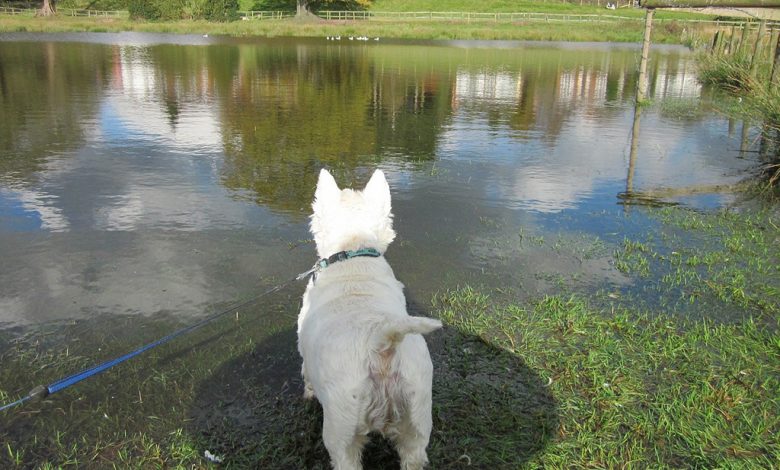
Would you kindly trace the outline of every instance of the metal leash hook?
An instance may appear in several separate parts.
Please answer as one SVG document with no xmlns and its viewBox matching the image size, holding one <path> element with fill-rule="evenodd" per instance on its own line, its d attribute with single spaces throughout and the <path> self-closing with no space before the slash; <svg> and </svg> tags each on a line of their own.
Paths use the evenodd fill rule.
<svg viewBox="0 0 780 470">
<path fill-rule="evenodd" d="M 29 400 L 40 401 L 44 400 L 50 394 L 47 386 L 43 385 L 38 385 L 31 390 L 28 394 L 26 398 Z"/>
<path fill-rule="evenodd" d="M 40 385 L 35 387 L 25 396 L 16 401 L 7 404 L 0 407 L 0 412 L 4 411 L 8 409 L 29 401 L 41 401 L 45 399 L 50 393 L 48 387 L 44 385 Z"/>
</svg>

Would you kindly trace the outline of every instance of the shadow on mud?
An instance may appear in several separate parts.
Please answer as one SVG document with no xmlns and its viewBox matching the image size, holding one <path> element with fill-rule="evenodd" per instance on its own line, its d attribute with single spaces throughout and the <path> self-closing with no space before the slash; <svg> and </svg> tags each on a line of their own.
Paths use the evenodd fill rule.
<svg viewBox="0 0 780 470">
<path fill-rule="evenodd" d="M 433 416 L 434 428 L 428 450 L 431 468 L 515 468 L 542 450 L 557 428 L 558 420 L 555 400 L 541 378 L 518 357 L 448 327 L 426 337 L 434 365 Z M 308 402 L 301 397 L 303 391 L 295 332 L 292 327 L 268 338 L 250 353 L 227 363 L 202 385 L 190 414 L 189 432 L 204 445 L 204 449 L 224 459 L 224 465 L 238 468 L 329 469 L 329 458 L 321 438 L 322 411 L 316 400 Z M 364 450 L 363 462 L 366 469 L 394 469 L 399 467 L 397 455 L 389 443 L 375 435 Z"/>
</svg>

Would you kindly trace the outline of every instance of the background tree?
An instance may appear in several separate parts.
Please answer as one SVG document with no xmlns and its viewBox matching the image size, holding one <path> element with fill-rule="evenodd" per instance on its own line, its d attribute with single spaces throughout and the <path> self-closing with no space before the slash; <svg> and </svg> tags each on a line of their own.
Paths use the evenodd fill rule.
<svg viewBox="0 0 780 470">
<path fill-rule="evenodd" d="M 296 11 L 296 16 L 301 17 L 308 15 L 313 14 L 320 10 L 364 10 L 371 4 L 371 0 L 257 0 L 252 7 L 253 10 L 278 11 L 280 10 L 287 11 Z"/>
<path fill-rule="evenodd" d="M 55 0 L 43 0 L 43 4 L 39 15 L 46 16 L 56 15 L 56 9 Z"/>
<path fill-rule="evenodd" d="M 128 0 L 127 6 L 131 19 L 160 20 L 201 19 L 211 21 L 232 21 L 238 19 L 238 0 Z"/>
</svg>

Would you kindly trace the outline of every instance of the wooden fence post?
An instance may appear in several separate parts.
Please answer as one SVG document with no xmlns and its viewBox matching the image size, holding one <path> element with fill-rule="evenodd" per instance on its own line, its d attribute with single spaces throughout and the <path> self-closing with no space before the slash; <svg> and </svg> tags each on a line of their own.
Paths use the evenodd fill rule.
<svg viewBox="0 0 780 470">
<path fill-rule="evenodd" d="M 738 50 L 739 53 L 743 53 L 745 49 L 747 42 L 748 34 L 749 36 L 750 23 L 746 22 L 744 23 L 743 24 L 743 28 L 741 38 L 739 43 Z"/>
<path fill-rule="evenodd" d="M 763 37 L 765 33 L 766 24 L 766 20 L 762 19 L 760 23 L 757 35 L 757 38 L 754 45 L 752 57 L 751 62 L 750 75 L 755 78 L 757 73 L 760 60 L 760 54 L 762 47 Z"/>
<path fill-rule="evenodd" d="M 650 8 L 646 12 L 645 26 L 640 68 L 637 92 L 637 101 L 641 102 L 646 99 L 647 85 L 647 78 L 646 74 L 651 40 L 652 24 L 654 9 Z"/>
<path fill-rule="evenodd" d="M 771 78 L 769 82 L 769 87 L 776 86 L 780 86 L 780 35 L 779 33 L 775 45 L 774 58 L 772 68 Z"/>
<path fill-rule="evenodd" d="M 721 37 L 721 31 L 716 31 L 711 44 L 710 51 L 711 54 L 715 54 L 719 52 L 719 41 Z"/>
<path fill-rule="evenodd" d="M 721 57 L 722 56 L 726 55 L 727 44 L 726 33 L 726 29 L 720 29 L 721 34 L 720 45 L 719 43 L 718 53 Z"/>
<path fill-rule="evenodd" d="M 777 35 L 780 34 L 780 28 L 770 29 L 770 36 L 768 48 L 767 61 L 771 64 L 775 54 L 777 39 Z"/>
<path fill-rule="evenodd" d="M 731 32 L 728 43 L 728 50 L 727 54 L 729 55 L 733 54 L 733 53 L 735 49 L 734 44 L 735 44 L 736 26 L 732 25 L 731 28 Z"/>
</svg>

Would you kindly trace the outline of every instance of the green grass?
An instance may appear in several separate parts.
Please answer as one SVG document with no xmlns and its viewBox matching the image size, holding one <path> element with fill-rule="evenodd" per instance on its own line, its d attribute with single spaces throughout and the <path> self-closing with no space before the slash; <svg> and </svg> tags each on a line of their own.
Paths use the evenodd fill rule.
<svg viewBox="0 0 780 470">
<path fill-rule="evenodd" d="M 573 14 L 596 14 L 643 18 L 645 14 L 645 9 L 629 8 L 622 8 L 615 10 L 607 10 L 603 1 L 601 5 L 586 3 L 582 5 L 578 2 L 555 1 L 503 0 L 492 0 L 477 2 L 465 0 L 374 0 L 369 10 L 382 11 L 393 11 L 410 12 L 414 11 L 461 12 L 509 13 L 526 12 Z M 656 18 L 662 19 L 695 19 L 710 18 L 713 16 L 695 13 L 683 12 L 672 10 L 658 10 Z"/>
<path fill-rule="evenodd" d="M 780 301 L 780 254 L 776 248 L 780 236 L 776 207 L 759 210 L 700 212 L 678 207 L 645 210 L 662 225 L 658 232 L 639 237 L 624 237 L 613 256 L 635 283 L 618 291 L 578 292 L 565 285 L 530 300 L 520 300 L 512 289 L 490 290 L 471 286 L 443 288 L 423 310 L 443 320 L 446 328 L 427 337 L 434 364 L 434 430 L 428 452 L 434 468 L 533 468 L 771 468 L 780 456 L 780 369 L 780 337 L 776 326 Z M 203 456 L 206 450 L 225 459 L 226 467 L 328 469 L 328 457 L 321 440 L 322 411 L 317 404 L 302 401 L 294 327 L 297 292 L 280 292 L 259 307 L 244 309 L 181 341 L 124 364 L 43 401 L 0 414 L 0 468 L 214 468 Z M 164 317 L 146 321 L 140 337 L 126 338 L 137 319 L 105 317 L 85 331 L 80 321 L 25 335 L 0 330 L 0 398 L 4 403 L 32 387 L 95 363 L 95 348 L 100 348 L 100 357 L 112 357 L 177 325 Z M 398 459 L 386 442 L 375 437 L 365 452 L 369 468 L 393 468 Z M 548 243 L 523 232 L 521 239 L 530 244 Z M 608 251 L 602 243 L 594 243 L 594 251 Z M 648 303 L 636 297 L 641 289 Z M 82 337 L 77 343 L 63 338 Z"/>
<path fill-rule="evenodd" d="M 213 23 L 202 21 L 151 22 L 116 19 L 58 17 L 54 18 L 44 18 L 0 16 L 0 32 L 115 32 L 126 31 L 243 36 L 276 37 L 313 37 L 361 35 L 386 38 L 449 40 L 453 39 L 498 40 L 602 41 L 615 42 L 639 42 L 642 37 L 642 24 L 638 22 L 548 23 L 532 21 L 513 24 L 509 23 L 436 21 L 398 21 L 394 20 L 343 22 L 299 22 L 292 20 L 243 21 L 230 23 Z M 673 27 L 656 28 L 653 39 L 657 43 L 688 43 L 696 42 L 697 33 Z"/>
<path fill-rule="evenodd" d="M 506 22 L 451 20 L 422 21 L 389 19 L 347 22 L 328 22 L 284 20 L 280 21 L 241 21 L 230 23 L 212 23 L 201 21 L 152 22 L 132 21 L 126 18 L 77 18 L 62 16 L 47 18 L 0 15 L 0 31 L 59 32 L 109 32 L 128 31 L 233 35 L 237 36 L 294 37 L 321 37 L 331 35 L 362 35 L 388 38 L 423 39 L 537 40 L 638 42 L 642 39 L 643 23 L 639 20 L 644 14 L 643 10 L 628 8 L 610 11 L 592 6 L 558 2 L 509 2 L 496 0 L 489 2 L 410 2 L 389 0 L 375 2 L 371 8 L 377 11 L 461 11 L 484 12 L 519 12 L 617 15 L 626 17 L 625 21 L 547 23 L 539 21 Z M 658 24 L 654 33 L 654 42 L 692 44 L 698 42 L 700 25 L 688 24 L 684 27 L 674 21 Z M 657 13 L 658 21 L 709 17 L 703 15 L 667 11 Z M 77 7 L 80 2 L 70 2 L 69 6 Z M 243 8 L 252 7 L 244 3 Z"/>
<path fill-rule="evenodd" d="M 732 100 L 722 100 L 719 110 L 727 115 L 751 121 L 760 125 L 762 134 L 762 146 L 766 149 L 763 156 L 766 161 L 762 173 L 767 192 L 772 193 L 776 196 L 780 193 L 780 87 L 771 84 L 772 59 L 767 52 L 767 44 L 763 44 L 763 52 L 757 56 L 757 66 L 752 72 L 751 65 L 753 61 L 752 50 L 755 39 L 751 37 L 746 38 L 750 46 L 741 47 L 736 43 L 738 36 L 735 35 L 733 53 L 713 52 L 706 50 L 699 50 L 697 58 L 700 82 L 724 91 L 736 98 Z"/>
<path fill-rule="evenodd" d="M 620 8 L 616 10 L 606 10 L 605 5 L 605 0 L 599 5 L 594 1 L 581 4 L 577 1 L 513 0 L 488 0 L 477 2 L 466 0 L 373 0 L 368 9 L 373 11 L 390 12 L 470 12 L 493 13 L 509 13 L 526 12 L 572 14 L 596 14 L 631 17 L 636 18 L 644 17 L 644 10 L 636 8 Z M 112 10 L 118 9 L 122 2 L 112 1 L 77 0 L 63 0 L 56 3 L 62 9 L 77 9 Z M 659 10 L 655 17 L 661 19 L 701 19 L 712 18 L 712 15 L 671 10 Z M 239 11 L 247 11 L 255 9 L 259 2 L 255 0 L 239 0 Z M 294 2 L 290 0 L 288 10 L 294 10 Z M 338 10 L 338 8 L 325 5 L 323 9 L 329 9 Z M 627 2 L 621 0 L 622 5 Z"/>
<path fill-rule="evenodd" d="M 593 306 L 583 297 L 547 296 L 530 305 L 495 303 L 490 296 L 467 287 L 443 293 L 436 299 L 437 313 L 449 326 L 518 357 L 536 372 L 556 402 L 557 424 L 545 449 L 524 460 L 518 457 L 510 468 L 692 468 L 770 468 L 780 453 L 780 447 L 774 437 L 779 428 L 778 335 L 750 320 L 731 325 L 718 325 L 709 321 L 689 322 L 659 312 L 639 313 L 619 307 L 607 311 Z M 492 456 L 475 453 L 470 454 L 477 466 L 498 464 Z"/>
</svg>

